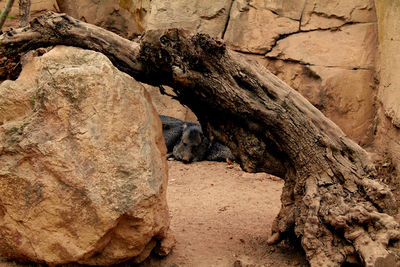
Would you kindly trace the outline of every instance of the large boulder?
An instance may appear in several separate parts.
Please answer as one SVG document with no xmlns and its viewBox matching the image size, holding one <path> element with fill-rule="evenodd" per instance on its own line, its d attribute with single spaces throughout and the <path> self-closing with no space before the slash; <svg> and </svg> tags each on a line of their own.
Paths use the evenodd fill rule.
<svg viewBox="0 0 400 267">
<path fill-rule="evenodd" d="M 147 92 L 143 86 L 127 75 L 118 71 L 103 54 L 71 47 L 57 47 L 41 57 L 37 57 L 25 66 L 18 80 L 2 82 L 0 89 L 0 254 L 9 259 L 43 262 L 53 265 L 73 262 L 92 265 L 108 265 L 128 260 L 138 262 L 146 258 L 157 243 L 166 237 L 169 221 L 166 199 L 167 171 L 165 156 L 166 150 L 162 135 L 161 124 Z"/>
</svg>

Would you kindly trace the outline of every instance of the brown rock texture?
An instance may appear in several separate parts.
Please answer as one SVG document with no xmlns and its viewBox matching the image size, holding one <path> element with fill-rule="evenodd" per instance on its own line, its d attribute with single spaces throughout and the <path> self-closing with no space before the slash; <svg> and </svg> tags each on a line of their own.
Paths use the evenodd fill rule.
<svg viewBox="0 0 400 267">
<path fill-rule="evenodd" d="M 299 23 L 295 19 L 279 15 L 268 7 L 267 1 L 234 1 L 231 11 L 229 23 L 224 38 L 228 44 L 236 50 L 244 52 L 263 54 L 270 50 L 281 35 L 293 33 L 299 31 Z M 297 3 L 293 6 L 294 8 L 298 7 L 298 14 L 293 14 L 295 18 L 300 16 L 302 6 Z"/>
<path fill-rule="evenodd" d="M 379 98 L 382 102 L 385 114 L 389 117 L 394 125 L 398 128 L 400 128 L 400 89 L 400 77 L 398 73 L 400 69 L 400 20 L 399 16 L 400 10 L 400 2 L 394 1 L 383 0 L 381 1 L 376 1 L 378 20 L 380 62 L 380 75 Z"/>
<path fill-rule="evenodd" d="M 377 68 L 379 81 L 378 92 L 378 97 L 380 105 L 379 114 L 378 137 L 377 143 L 384 148 L 386 153 L 385 157 L 388 162 L 393 161 L 396 169 L 400 169 L 400 89 L 400 76 L 398 75 L 400 67 L 400 19 L 399 15 L 400 9 L 400 2 L 393 0 L 376 0 L 375 3 L 377 12 L 378 24 L 379 52 L 379 63 Z M 399 188 L 397 176 L 390 182 L 394 184 Z"/>
<path fill-rule="evenodd" d="M 163 0 L 153 0 L 151 3 L 151 7 L 147 22 L 147 29 L 183 28 L 192 32 L 205 32 L 214 37 L 222 37 L 229 15 L 232 0 L 193 0 L 189 1 Z"/>
<path fill-rule="evenodd" d="M 374 10 L 374 2 L 371 0 L 354 0 L 350 1 L 344 0 L 308 0 L 305 4 L 301 24 L 301 30 L 327 29 L 341 26 L 347 23 L 355 23 L 376 22 L 376 18 Z"/>
<path fill-rule="evenodd" d="M 168 210 L 166 200 L 167 167 L 165 157 L 166 150 L 161 132 L 161 123 L 144 87 L 127 75 L 118 71 L 104 55 L 90 51 L 68 47 L 57 47 L 41 57 L 37 57 L 25 66 L 18 80 L 3 82 L 0 87 L 0 254 L 9 259 L 43 262 L 50 264 L 78 263 L 104 266 L 128 260 L 135 262 L 144 260 L 156 244 L 165 237 L 169 226 Z"/>
<path fill-rule="evenodd" d="M 94 0 L 74 0 L 70 1 L 64 0 L 57 0 L 60 10 L 78 19 L 101 27 L 116 33 L 128 39 L 133 39 L 142 33 L 145 28 L 145 18 L 149 11 L 150 0 L 137 0 L 133 1 L 125 0 L 118 1 L 110 0 L 101 1 L 101 2 Z"/>
<path fill-rule="evenodd" d="M 287 60 L 296 61 L 304 64 L 331 67 L 338 67 L 354 69 L 361 68 L 366 69 L 374 67 L 374 63 L 376 44 L 376 39 L 375 24 L 366 23 L 344 26 L 339 30 L 331 31 L 319 31 L 301 32 L 287 37 L 277 42 L 276 46 L 266 55 L 269 57 Z"/>
</svg>

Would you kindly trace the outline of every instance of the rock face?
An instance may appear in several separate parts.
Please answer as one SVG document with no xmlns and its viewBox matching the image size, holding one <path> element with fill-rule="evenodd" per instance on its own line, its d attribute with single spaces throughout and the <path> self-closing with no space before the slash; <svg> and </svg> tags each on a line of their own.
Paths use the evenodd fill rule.
<svg viewBox="0 0 400 267">
<path fill-rule="evenodd" d="M 400 2 L 384 0 L 382 1 L 376 1 L 378 18 L 380 50 L 380 58 L 381 62 L 380 67 L 380 74 L 381 81 L 379 90 L 380 92 L 379 97 L 382 102 L 385 113 L 396 127 L 400 128 L 400 101 L 399 103 L 400 95 L 400 78 L 398 74 L 400 67 L 400 55 L 399 51 L 400 43 L 400 19 L 398 15 L 400 11 Z"/>
<path fill-rule="evenodd" d="M 301 29 L 304 30 L 327 29 L 335 27 L 339 27 L 345 24 L 352 23 L 357 23 L 376 22 L 376 16 L 374 10 L 374 2 L 370 0 L 354 0 L 350 1 L 342 0 L 310 0 L 305 3 L 301 21 Z"/>
<path fill-rule="evenodd" d="M 128 39 L 133 39 L 142 33 L 145 28 L 145 22 L 150 6 L 150 0 L 137 0 L 133 1 L 127 0 L 116 1 L 112 0 L 105 0 L 101 1 L 95 0 L 57 0 L 60 10 L 80 20 L 99 26 L 116 33 Z"/>
<path fill-rule="evenodd" d="M 281 35 L 290 34 L 299 31 L 299 23 L 296 19 L 301 15 L 301 11 L 303 7 L 301 1 L 295 1 L 295 3 L 290 10 L 292 14 L 285 14 L 286 16 L 277 15 L 278 9 L 275 5 L 279 5 L 277 1 L 254 1 L 234 1 L 231 11 L 230 17 L 225 36 L 225 40 L 230 46 L 239 51 L 260 54 L 264 54 L 274 46 L 275 42 Z M 282 7 L 281 11 L 285 13 Z"/>
<path fill-rule="evenodd" d="M 214 37 L 222 37 L 228 18 L 231 4 L 231 0 L 195 0 L 187 1 L 165 0 L 153 0 L 151 3 L 151 7 L 147 22 L 147 29 L 184 28 L 187 30 L 194 32 L 206 32 Z"/>
<path fill-rule="evenodd" d="M 371 69 L 374 67 L 376 36 L 375 25 L 370 23 L 359 24 L 344 26 L 339 30 L 335 31 L 313 31 L 295 34 L 278 41 L 274 48 L 266 55 L 270 58 L 275 58 L 285 60 L 289 60 L 313 66 L 319 66 L 354 69 Z"/>
<path fill-rule="evenodd" d="M 166 196 L 167 168 L 165 158 L 166 148 L 163 140 L 160 120 L 144 87 L 127 75 L 118 71 L 104 55 L 91 51 L 65 47 L 56 47 L 42 57 L 38 57 L 26 65 L 18 80 L 2 82 L 0 88 L 0 254 L 6 258 L 60 264 L 72 262 L 104 266 L 132 259 L 134 263 L 143 260 L 158 242 L 165 237 L 169 224 Z"/>
<path fill-rule="evenodd" d="M 377 68 L 379 73 L 379 89 L 378 98 L 382 106 L 380 122 L 378 135 L 382 146 L 386 148 L 389 156 L 394 162 L 398 170 L 400 169 L 400 78 L 399 74 L 400 66 L 400 19 L 399 15 L 400 9 L 400 2 L 393 0 L 376 0 L 375 2 L 377 11 L 378 23 L 379 53 L 379 59 L 380 63 Z"/>
</svg>

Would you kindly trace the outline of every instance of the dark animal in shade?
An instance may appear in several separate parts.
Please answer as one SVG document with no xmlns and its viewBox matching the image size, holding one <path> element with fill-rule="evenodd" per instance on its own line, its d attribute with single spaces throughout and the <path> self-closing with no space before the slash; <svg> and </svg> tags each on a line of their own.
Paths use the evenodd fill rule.
<svg viewBox="0 0 400 267">
<path fill-rule="evenodd" d="M 235 160 L 233 155 L 228 147 L 216 141 L 210 142 L 208 138 L 204 136 L 201 126 L 197 123 L 187 122 L 168 116 L 160 115 L 163 128 L 163 134 L 167 148 L 168 153 L 172 153 L 169 157 L 188 163 L 205 160 L 216 161 Z"/>
</svg>

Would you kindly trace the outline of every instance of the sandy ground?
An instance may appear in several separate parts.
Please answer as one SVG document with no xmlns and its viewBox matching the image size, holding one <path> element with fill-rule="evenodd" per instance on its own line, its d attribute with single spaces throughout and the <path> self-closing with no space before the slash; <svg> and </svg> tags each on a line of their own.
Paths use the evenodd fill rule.
<svg viewBox="0 0 400 267">
<path fill-rule="evenodd" d="M 147 267 L 152 266 L 197 266 L 201 267 L 222 266 L 308 266 L 302 253 L 289 244 L 281 244 L 277 246 L 269 246 L 265 243 L 270 234 L 270 227 L 280 208 L 280 198 L 283 182 L 279 179 L 264 173 L 251 174 L 243 172 L 237 164 L 229 165 L 225 163 L 211 162 L 206 161 L 189 164 L 184 164 L 180 162 L 169 161 L 169 183 L 167 196 L 170 210 L 171 222 L 171 228 L 175 235 L 177 242 L 172 253 L 163 259 L 152 259 L 140 265 Z"/>
<path fill-rule="evenodd" d="M 171 229 L 175 236 L 177 242 L 172 252 L 165 258 L 152 257 L 140 265 L 140 267 L 175 267 L 179 266 L 202 267 L 243 267 L 276 266 L 282 267 L 291 266 L 308 266 L 302 253 L 292 245 L 285 243 L 274 246 L 269 246 L 265 243 L 270 234 L 270 227 L 280 208 L 280 198 L 283 182 L 276 178 L 264 173 L 252 174 L 243 172 L 237 164 L 229 165 L 227 163 L 211 162 L 206 161 L 189 164 L 173 161 L 169 161 L 169 169 L 168 202 L 170 211 L 171 223 Z M 5 261 L 0 259 L 0 267 L 36 267 L 45 265 L 27 264 L 23 265 Z M 120 264 L 121 267 L 131 266 L 128 264 Z"/>
</svg>

